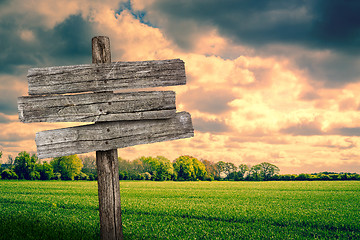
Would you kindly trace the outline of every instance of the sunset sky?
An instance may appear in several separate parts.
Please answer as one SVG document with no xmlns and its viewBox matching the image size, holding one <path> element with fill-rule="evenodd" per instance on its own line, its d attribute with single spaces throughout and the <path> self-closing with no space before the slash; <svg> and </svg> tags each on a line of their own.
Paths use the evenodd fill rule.
<svg viewBox="0 0 360 240">
<path fill-rule="evenodd" d="M 277 165 L 283 173 L 309 173 L 323 171 L 350 172 L 360 172 L 360 1 L 316 0 L 312 1 L 298 0 L 220 0 L 133 0 L 129 1 L 97 0 L 84 1 L 78 0 L 49 1 L 45 0 L 0 0 L 0 150 L 3 154 L 2 162 L 6 161 L 8 154 L 15 156 L 21 151 L 36 152 L 35 133 L 44 130 L 77 125 L 79 123 L 38 123 L 26 124 L 18 122 L 17 97 L 27 95 L 27 72 L 28 68 L 91 63 L 91 37 L 101 35 L 110 36 L 113 61 L 136 61 L 181 58 L 185 63 L 187 82 L 185 86 L 162 88 L 157 90 L 175 90 L 177 95 L 177 110 L 191 113 L 196 136 L 190 139 L 130 147 L 119 150 L 119 155 L 126 159 L 132 159 L 145 155 L 162 155 L 172 160 L 181 155 L 190 155 L 203 159 L 253 165 L 266 161 Z"/>
</svg>

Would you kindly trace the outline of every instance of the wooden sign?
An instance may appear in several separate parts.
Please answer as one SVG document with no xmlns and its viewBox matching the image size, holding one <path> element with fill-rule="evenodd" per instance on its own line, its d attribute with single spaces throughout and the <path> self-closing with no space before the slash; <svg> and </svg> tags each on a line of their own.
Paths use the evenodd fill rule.
<svg viewBox="0 0 360 240">
<path fill-rule="evenodd" d="M 92 124 L 67 128 L 38 132 L 35 139 L 39 158 L 49 158 L 96 151 L 96 161 L 98 176 L 98 188 L 101 240 L 123 239 L 118 164 L 117 148 L 192 137 L 194 133 L 190 114 L 185 112 L 176 113 L 175 96 L 174 91 L 158 91 L 115 93 L 111 92 L 118 89 L 131 89 L 153 87 L 182 85 L 186 83 L 184 62 L 179 59 L 136 62 L 119 62 L 111 63 L 110 42 L 108 37 L 101 36 L 92 38 L 92 52 L 93 64 L 42 68 L 33 68 L 28 71 L 29 96 L 18 98 L 19 119 L 23 122 L 95 122 Z"/>
<path fill-rule="evenodd" d="M 171 91 L 153 91 L 151 92 L 141 92 L 119 93 L 106 92 L 71 95 L 32 96 L 18 98 L 18 110 L 20 120 L 25 123 L 38 122 L 96 122 L 109 121 L 130 120 L 153 119 L 164 119 L 174 117 L 176 112 L 175 97 L 175 92 Z"/>
<path fill-rule="evenodd" d="M 180 85 L 186 83 L 184 62 L 178 58 L 171 60 L 132 62 L 100 63 L 94 64 L 30 69 L 28 73 L 29 91 L 30 96 L 18 98 L 19 119 L 23 122 L 95 122 L 91 125 L 40 132 L 36 136 L 36 142 L 39 158 L 49 158 L 95 151 L 103 151 L 141 144 L 192 137 L 193 131 L 190 114 L 176 114 L 175 95 L 174 91 L 157 91 L 120 93 L 104 92 L 124 88 L 138 88 L 159 86 Z M 188 120 L 180 122 L 179 118 Z M 128 122 L 113 122 L 114 121 L 130 121 Z M 166 122 L 162 119 L 171 119 Z M 103 124 L 99 122 L 112 122 Z M 86 92 L 79 94 L 73 93 Z M 182 123 L 186 122 L 186 126 Z"/>
<path fill-rule="evenodd" d="M 193 135 L 193 130 L 190 113 L 180 112 L 174 117 L 169 119 L 155 120 L 127 121 L 106 122 L 67 128 L 45 131 L 37 133 L 35 140 L 37 144 L 38 158 L 56 157 L 81 153 L 85 153 L 95 151 L 103 151 L 137 145 L 178 139 L 192 137 Z"/>
<path fill-rule="evenodd" d="M 182 85 L 186 83 L 184 62 L 178 58 L 171 60 L 150 61 L 134 62 L 120 62 L 80 65 L 42 68 L 33 68 L 28 70 L 29 95 L 57 94 L 87 92 L 92 91 L 98 92 L 103 91 L 111 91 L 119 89 L 134 88 L 142 88 L 168 86 Z"/>
</svg>

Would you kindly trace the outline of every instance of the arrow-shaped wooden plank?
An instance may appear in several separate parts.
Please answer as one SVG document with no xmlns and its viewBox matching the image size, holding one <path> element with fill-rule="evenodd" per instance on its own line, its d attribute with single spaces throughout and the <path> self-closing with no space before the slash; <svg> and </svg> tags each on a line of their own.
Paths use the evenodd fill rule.
<svg viewBox="0 0 360 240">
<path fill-rule="evenodd" d="M 37 147 L 38 156 L 40 159 L 45 158 L 56 157 L 90 152 L 95 151 L 102 151 L 136 145 L 193 137 L 194 133 L 190 114 L 186 112 L 179 112 L 174 117 L 169 119 L 155 120 L 124 121 L 116 122 L 104 122 L 74 127 L 38 132 L 35 139 Z"/>
<path fill-rule="evenodd" d="M 28 70 L 29 95 L 61 94 L 68 93 L 74 93 L 94 91 L 94 92 L 111 91 L 118 89 L 131 88 L 140 88 L 182 85 L 186 84 L 185 69 L 183 60 L 178 59 L 170 60 L 145 61 L 129 62 L 115 62 L 108 64 L 92 64 L 68 66 L 40 68 L 33 68 Z"/>
<path fill-rule="evenodd" d="M 70 95 L 34 96 L 22 97 L 18 98 L 18 105 L 19 117 L 21 121 L 26 123 L 33 122 L 94 122 L 109 121 L 130 120 L 153 119 L 159 119 L 170 118 L 174 116 L 176 111 L 175 98 L 175 92 L 171 91 L 154 91 L 150 92 L 140 92 L 118 93 L 107 92 Z"/>
</svg>

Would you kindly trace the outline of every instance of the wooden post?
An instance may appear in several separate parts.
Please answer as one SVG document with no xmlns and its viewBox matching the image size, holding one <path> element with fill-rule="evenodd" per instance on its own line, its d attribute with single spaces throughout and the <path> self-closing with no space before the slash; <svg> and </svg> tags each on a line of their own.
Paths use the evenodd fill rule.
<svg viewBox="0 0 360 240">
<path fill-rule="evenodd" d="M 119 180 L 118 159 L 117 149 L 114 149 L 106 151 L 96 151 L 96 161 L 98 177 L 98 192 L 99 202 L 100 224 L 100 235 L 102 240 L 124 240 L 122 226 L 120 192 Z M 111 58 L 110 41 L 108 37 L 102 36 L 92 38 L 92 63 L 96 64 L 99 63 L 111 63 Z"/>
<path fill-rule="evenodd" d="M 96 161 L 98 176 L 98 190 L 99 202 L 100 224 L 100 235 L 102 240 L 122 240 L 124 239 L 123 235 L 121 213 L 120 189 L 119 182 L 118 162 L 118 158 L 117 149 L 105 151 L 96 151 Z"/>
</svg>

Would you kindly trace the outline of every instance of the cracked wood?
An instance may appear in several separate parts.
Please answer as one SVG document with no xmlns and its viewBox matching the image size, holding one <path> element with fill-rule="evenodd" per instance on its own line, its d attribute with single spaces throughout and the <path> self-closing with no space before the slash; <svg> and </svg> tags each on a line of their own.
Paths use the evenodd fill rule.
<svg viewBox="0 0 360 240">
<path fill-rule="evenodd" d="M 119 62 L 79 65 L 41 68 L 33 68 L 28 70 L 29 95 L 63 94 L 68 93 L 112 91 L 117 89 L 134 88 L 144 88 L 165 86 L 186 85 L 185 67 L 183 61 L 179 59 L 174 59 L 170 60 L 143 61 L 133 62 Z"/>
<path fill-rule="evenodd" d="M 174 116 L 176 111 L 175 98 L 175 92 L 171 91 L 155 91 L 147 92 L 116 93 L 108 92 L 71 95 L 34 96 L 22 97 L 18 98 L 18 105 L 19 117 L 21 121 L 26 123 L 35 122 L 93 122 L 110 121 L 129 120 L 152 119 L 159 119 L 170 118 Z"/>
<path fill-rule="evenodd" d="M 155 120 L 124 121 L 116 122 L 104 122 L 74 127 L 38 132 L 35 139 L 37 147 L 38 155 L 40 159 L 84 153 L 95 151 L 103 151 L 137 145 L 193 137 L 194 133 L 190 114 L 186 112 L 176 113 L 175 117 L 169 119 Z"/>
</svg>

